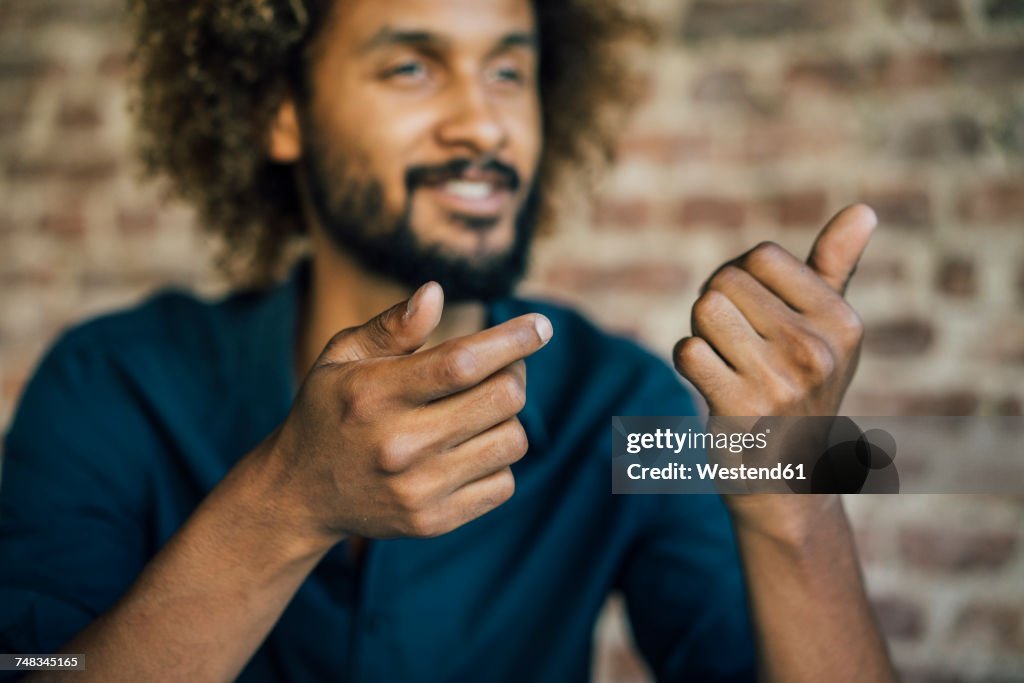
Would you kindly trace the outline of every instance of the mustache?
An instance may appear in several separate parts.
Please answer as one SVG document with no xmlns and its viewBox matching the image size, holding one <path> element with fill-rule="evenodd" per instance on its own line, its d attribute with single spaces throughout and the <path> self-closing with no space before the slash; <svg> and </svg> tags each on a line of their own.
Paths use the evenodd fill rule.
<svg viewBox="0 0 1024 683">
<path fill-rule="evenodd" d="M 406 187 L 410 192 L 417 187 L 435 185 L 460 177 L 470 169 L 483 173 L 492 180 L 496 180 L 505 188 L 513 192 L 519 188 L 521 183 L 520 175 L 513 167 L 494 158 L 490 158 L 482 161 L 465 158 L 457 158 L 443 164 L 433 165 L 422 165 L 410 167 L 406 173 Z"/>
</svg>

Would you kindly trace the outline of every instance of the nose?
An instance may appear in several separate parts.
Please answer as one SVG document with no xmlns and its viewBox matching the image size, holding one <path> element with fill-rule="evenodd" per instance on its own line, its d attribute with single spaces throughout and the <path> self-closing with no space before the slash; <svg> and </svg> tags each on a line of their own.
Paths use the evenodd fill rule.
<svg viewBox="0 0 1024 683">
<path fill-rule="evenodd" d="M 488 97 L 484 86 L 473 83 L 465 83 L 455 87 L 448 115 L 437 128 L 437 137 L 440 144 L 446 148 L 454 148 L 475 156 L 494 154 L 502 150 L 508 144 L 508 134 L 495 105 Z"/>
</svg>

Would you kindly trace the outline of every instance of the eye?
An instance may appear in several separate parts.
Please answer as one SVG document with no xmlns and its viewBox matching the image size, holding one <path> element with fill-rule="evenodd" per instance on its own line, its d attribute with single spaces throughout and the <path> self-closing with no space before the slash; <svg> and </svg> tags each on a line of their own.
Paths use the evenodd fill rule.
<svg viewBox="0 0 1024 683">
<path fill-rule="evenodd" d="M 405 80 L 423 80 L 428 74 L 427 66 L 423 61 L 417 60 L 408 60 L 386 69 L 383 75 L 386 78 L 397 78 Z"/>
<path fill-rule="evenodd" d="M 489 80 L 496 83 L 503 83 L 520 84 L 525 81 L 525 74 L 523 70 L 515 66 L 505 65 L 493 69 L 489 76 Z"/>
</svg>

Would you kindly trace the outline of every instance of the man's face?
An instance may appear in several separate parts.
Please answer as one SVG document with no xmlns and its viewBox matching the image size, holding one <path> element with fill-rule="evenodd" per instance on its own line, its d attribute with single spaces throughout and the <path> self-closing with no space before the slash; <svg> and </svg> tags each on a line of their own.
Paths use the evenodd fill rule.
<svg viewBox="0 0 1024 683">
<path fill-rule="evenodd" d="M 318 39 L 320 48 L 311 70 L 311 96 L 302 111 L 303 178 L 319 222 L 333 242 L 370 268 L 413 287 L 434 278 L 445 286 L 450 299 L 485 298 L 505 293 L 521 273 L 538 203 L 533 182 L 541 150 L 541 118 L 536 76 L 538 58 L 532 4 L 526 0 L 340 0 Z"/>
</svg>

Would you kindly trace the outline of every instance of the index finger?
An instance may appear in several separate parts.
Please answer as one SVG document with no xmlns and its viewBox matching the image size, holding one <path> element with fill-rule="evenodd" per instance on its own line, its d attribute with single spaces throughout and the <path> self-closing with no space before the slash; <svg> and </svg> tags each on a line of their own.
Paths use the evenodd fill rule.
<svg viewBox="0 0 1024 683">
<path fill-rule="evenodd" d="M 546 344 L 554 333 L 550 321 L 542 314 L 526 314 L 474 334 L 450 340 L 426 351 L 395 359 L 403 367 L 407 382 L 400 392 L 409 402 L 420 405 L 473 387 L 503 368 L 536 352 Z"/>
</svg>

